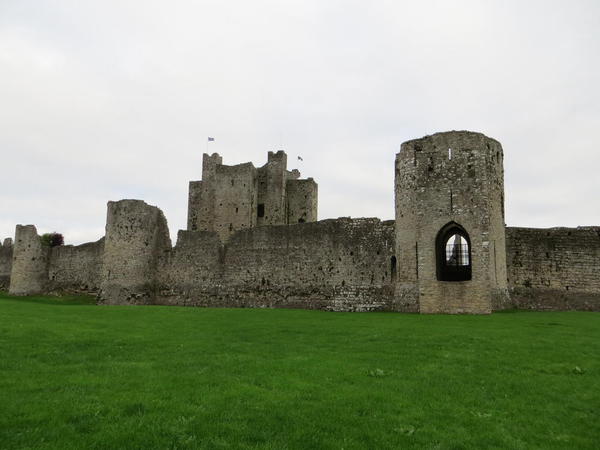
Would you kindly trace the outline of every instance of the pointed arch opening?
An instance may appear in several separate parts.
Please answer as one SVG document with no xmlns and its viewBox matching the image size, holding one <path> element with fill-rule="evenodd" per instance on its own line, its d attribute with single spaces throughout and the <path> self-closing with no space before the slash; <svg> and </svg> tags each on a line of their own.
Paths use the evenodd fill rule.
<svg viewBox="0 0 600 450">
<path fill-rule="evenodd" d="M 471 244 L 469 236 L 465 229 L 455 222 L 450 222 L 439 231 L 436 240 L 436 253 L 437 279 L 440 281 L 466 281 L 471 280 L 472 272 Z"/>
</svg>

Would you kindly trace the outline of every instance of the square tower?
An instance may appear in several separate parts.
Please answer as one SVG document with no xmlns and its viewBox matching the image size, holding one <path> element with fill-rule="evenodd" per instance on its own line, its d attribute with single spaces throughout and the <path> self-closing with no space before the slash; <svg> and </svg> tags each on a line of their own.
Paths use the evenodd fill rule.
<svg viewBox="0 0 600 450">
<path fill-rule="evenodd" d="M 202 180 L 189 182 L 188 213 L 188 231 L 215 231 L 222 241 L 226 241 L 235 231 L 260 226 L 312 222 L 317 220 L 317 197 L 318 187 L 312 178 L 301 180 L 299 170 L 287 171 L 287 154 L 282 150 L 275 152 L 268 152 L 268 161 L 264 166 L 257 168 L 250 162 L 236 165 L 226 165 L 222 163 L 222 157 L 216 153 L 203 155 Z"/>
</svg>

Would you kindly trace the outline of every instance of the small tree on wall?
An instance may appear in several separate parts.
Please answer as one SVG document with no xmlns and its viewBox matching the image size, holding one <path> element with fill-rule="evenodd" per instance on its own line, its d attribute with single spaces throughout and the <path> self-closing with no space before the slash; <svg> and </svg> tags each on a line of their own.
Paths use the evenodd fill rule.
<svg viewBox="0 0 600 450">
<path fill-rule="evenodd" d="M 51 232 L 53 233 L 47 233 L 43 234 L 40 238 L 43 245 L 50 247 L 54 247 L 63 245 L 64 243 L 64 238 L 62 234 L 55 232 Z"/>
</svg>

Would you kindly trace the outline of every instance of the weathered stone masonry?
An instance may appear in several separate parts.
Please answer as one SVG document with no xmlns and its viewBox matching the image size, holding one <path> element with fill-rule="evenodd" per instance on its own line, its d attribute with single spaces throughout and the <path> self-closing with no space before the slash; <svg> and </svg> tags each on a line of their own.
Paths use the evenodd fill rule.
<svg viewBox="0 0 600 450">
<path fill-rule="evenodd" d="M 171 243 L 166 220 L 162 212 L 156 207 L 150 206 L 142 201 L 134 200 L 124 200 L 108 203 L 107 219 L 99 297 L 102 303 L 111 304 L 154 304 L 158 277 L 158 262 L 163 253 L 171 249 Z"/>
<path fill-rule="evenodd" d="M 317 221 L 317 186 L 312 179 L 300 180 L 298 171 L 287 171 L 284 152 L 270 153 L 267 164 L 257 169 L 249 163 L 226 167 L 218 154 L 204 155 L 202 181 L 190 182 L 188 229 L 179 231 L 176 245 L 172 247 L 165 217 L 160 210 L 137 199 L 108 202 L 106 237 L 94 243 L 48 249 L 42 246 L 34 226 L 17 226 L 14 246 L 9 241 L 0 247 L 0 283 L 10 284 L 10 292 L 17 294 L 68 291 L 97 292 L 100 304 L 150 304 L 211 306 L 312 308 L 342 311 L 380 310 L 431 313 L 484 313 L 507 308 L 600 310 L 600 227 L 536 229 L 504 227 L 503 150 L 498 142 L 475 132 L 447 132 L 404 143 L 396 159 L 396 220 L 342 218 Z"/>
<path fill-rule="evenodd" d="M 214 233 L 180 231 L 177 244 L 172 250 L 163 253 L 159 267 L 160 280 L 155 303 L 204 306 L 233 306 L 280 307 L 345 310 L 393 309 L 393 277 L 390 264 L 394 249 L 393 222 L 382 222 L 377 219 L 352 219 L 348 218 L 287 226 L 268 226 L 240 231 L 223 244 Z"/>
<path fill-rule="evenodd" d="M 41 240 L 34 225 L 17 225 L 15 235 L 15 243 L 13 251 L 13 259 L 10 283 L 10 293 L 18 295 L 45 292 L 48 286 L 48 264 L 50 249 L 42 245 Z"/>
<path fill-rule="evenodd" d="M 10 281 L 10 277 L 12 268 L 13 250 L 13 242 L 11 238 L 6 238 L 3 243 L 0 243 L 0 290 L 8 289 Z"/>
<path fill-rule="evenodd" d="M 400 269 L 398 290 L 408 303 L 418 304 L 420 312 L 445 312 L 490 313 L 495 297 L 507 297 L 503 191 L 503 154 L 501 144 L 479 133 L 463 132 L 440 133 L 404 143 L 396 159 L 396 252 Z M 451 282 L 441 281 L 438 273 L 437 236 L 447 225 L 465 230 L 470 242 L 472 273 L 468 280 Z"/>
<path fill-rule="evenodd" d="M 545 229 L 513 228 L 507 228 L 507 247 L 508 279 L 511 290 L 511 303 L 514 307 L 536 310 L 568 309 L 589 310 L 600 310 L 600 227 L 556 228 Z"/>
<path fill-rule="evenodd" d="M 6 240 L 4 247 L 0 249 L 0 280 L 5 280 L 1 288 L 10 288 L 11 293 L 21 295 L 49 292 L 74 292 L 97 293 L 99 288 L 101 277 L 100 269 L 102 265 L 104 254 L 104 237 L 96 242 L 74 246 L 70 245 L 51 248 L 42 245 L 41 240 L 34 225 L 18 225 L 16 231 L 16 242 L 13 249 L 12 241 Z M 7 267 L 12 270 L 5 276 Z"/>
<path fill-rule="evenodd" d="M 302 180 L 297 170 L 287 171 L 287 155 L 282 151 L 268 153 L 268 162 L 257 170 L 251 162 L 232 166 L 222 164 L 222 156 L 203 154 L 202 181 L 191 181 L 189 186 L 188 209 L 188 231 L 215 231 L 222 240 L 226 240 L 236 231 L 266 225 L 281 225 L 317 221 L 317 185 L 312 178 Z"/>
<path fill-rule="evenodd" d="M 97 293 L 100 287 L 102 263 L 104 255 L 104 237 L 97 241 L 76 246 L 68 245 L 55 247 L 50 250 L 50 255 L 48 269 L 48 285 L 47 290 L 51 292 L 59 292 L 64 291 L 88 293 Z"/>
</svg>

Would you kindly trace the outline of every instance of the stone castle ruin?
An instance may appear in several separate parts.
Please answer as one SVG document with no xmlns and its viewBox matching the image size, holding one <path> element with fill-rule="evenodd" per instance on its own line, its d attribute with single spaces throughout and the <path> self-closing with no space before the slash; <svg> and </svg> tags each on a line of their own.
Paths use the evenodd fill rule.
<svg viewBox="0 0 600 450">
<path fill-rule="evenodd" d="M 317 221 L 317 185 L 312 178 L 301 180 L 299 170 L 287 171 L 287 156 L 282 150 L 275 153 L 269 151 L 267 164 L 257 169 L 250 163 L 228 166 L 222 164 L 222 158 L 216 153 L 210 156 L 204 153 L 203 159 L 202 181 L 191 181 L 189 185 L 188 214 L 188 231 L 214 231 L 224 242 L 234 233 L 242 229 L 265 225 L 284 225 Z"/>
<path fill-rule="evenodd" d="M 312 178 L 301 179 L 298 170 L 288 171 L 285 152 L 269 152 L 267 164 L 257 169 L 251 162 L 227 167 L 218 154 L 203 156 L 202 181 L 190 181 L 187 230 L 179 230 L 175 247 L 171 243 L 167 222 L 161 210 L 140 200 L 108 201 L 106 235 L 96 242 L 75 246 L 44 247 L 33 225 L 17 225 L 14 243 L 8 238 L 0 247 L 0 286 L 17 295 L 73 291 L 97 293 L 99 304 L 179 305 L 233 307 L 278 307 L 354 311 L 392 311 L 434 313 L 487 313 L 508 308 L 600 310 L 600 227 L 534 229 L 506 227 L 504 216 L 503 151 L 499 142 L 478 133 L 452 130 L 403 143 L 395 163 L 395 220 L 384 221 L 374 218 L 342 218 L 317 221 L 317 185 Z"/>
</svg>

